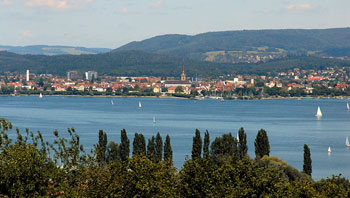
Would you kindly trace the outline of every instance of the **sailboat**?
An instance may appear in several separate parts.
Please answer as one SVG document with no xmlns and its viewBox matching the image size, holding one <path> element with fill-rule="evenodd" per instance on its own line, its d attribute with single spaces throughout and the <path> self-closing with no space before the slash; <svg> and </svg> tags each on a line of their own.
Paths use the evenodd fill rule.
<svg viewBox="0 0 350 198">
<path fill-rule="evenodd" d="M 42 92 L 41 94 L 40 92 L 39 98 L 43 98 Z"/>
<path fill-rule="evenodd" d="M 139 104 L 138 107 L 141 108 L 142 108 L 141 102 L 139 100 Z"/>
<path fill-rule="evenodd" d="M 237 141 L 239 144 L 239 133 L 237 133 Z"/>
<path fill-rule="evenodd" d="M 322 113 L 320 107 L 318 106 L 317 112 L 315 116 L 318 118 L 322 117 Z"/>
<path fill-rule="evenodd" d="M 153 123 L 156 124 L 155 116 L 153 116 Z"/>
<path fill-rule="evenodd" d="M 347 110 L 350 110 L 349 103 L 347 103 L 346 106 Z"/>
<path fill-rule="evenodd" d="M 331 148 L 329 146 L 328 151 L 329 155 L 331 152 Z"/>
<path fill-rule="evenodd" d="M 346 140 L 346 144 L 345 142 L 346 146 L 346 147 L 350 147 L 350 145 L 349 140 L 347 135 Z"/>
<path fill-rule="evenodd" d="M 112 100 L 111 99 L 111 104 L 114 105 L 114 101 Z"/>
</svg>

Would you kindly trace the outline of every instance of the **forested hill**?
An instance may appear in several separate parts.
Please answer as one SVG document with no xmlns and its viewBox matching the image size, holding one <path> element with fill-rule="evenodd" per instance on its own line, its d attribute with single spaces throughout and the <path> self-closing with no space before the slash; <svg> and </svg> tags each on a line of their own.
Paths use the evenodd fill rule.
<svg viewBox="0 0 350 198">
<path fill-rule="evenodd" d="M 322 55 L 343 55 L 350 56 L 350 28 L 337 28 L 335 29 L 313 29 L 309 30 L 297 29 L 273 30 L 251 30 L 235 31 L 213 32 L 199 34 L 194 36 L 182 35 L 168 35 L 158 36 L 138 42 L 132 42 L 117 49 L 114 51 L 133 50 L 140 50 L 149 52 L 178 55 L 182 55 L 197 59 L 208 58 L 208 52 L 231 51 L 240 54 L 251 51 L 255 51 L 262 48 L 265 54 L 282 53 L 316 53 Z M 338 50 L 343 53 L 337 53 Z"/>
<path fill-rule="evenodd" d="M 105 74 L 109 75 L 126 76 L 179 76 L 181 71 L 182 64 L 185 65 L 187 76 L 193 76 L 196 74 L 201 77 L 216 77 L 229 74 L 264 74 L 271 72 L 285 71 L 289 69 L 297 67 L 307 69 L 313 69 L 324 68 L 330 66 L 336 66 L 345 67 L 350 66 L 349 61 L 343 61 L 310 56 L 287 57 L 266 62 L 254 63 L 225 64 L 221 63 L 201 62 L 177 56 L 147 53 L 140 51 L 124 51 L 118 52 L 90 55 L 60 55 L 56 56 L 34 55 L 20 55 L 8 52 L 0 52 L 0 73 L 9 72 L 23 73 L 28 69 L 35 73 L 48 73 L 56 75 L 65 76 L 67 71 L 72 70 L 76 70 L 82 73 L 89 70 L 95 70 L 101 75 Z"/>
<path fill-rule="evenodd" d="M 23 54 L 42 55 L 60 55 L 67 54 L 74 55 L 87 54 L 91 54 L 106 53 L 111 51 L 111 49 L 105 48 L 87 48 L 83 47 L 63 46 L 59 46 L 39 45 L 19 46 L 10 46 L 0 45 L 0 51 L 7 51 L 19 54 Z"/>
</svg>

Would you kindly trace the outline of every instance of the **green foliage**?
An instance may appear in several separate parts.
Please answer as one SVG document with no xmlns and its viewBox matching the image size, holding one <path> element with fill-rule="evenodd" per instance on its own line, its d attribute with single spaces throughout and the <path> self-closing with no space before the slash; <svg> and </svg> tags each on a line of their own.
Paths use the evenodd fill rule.
<svg viewBox="0 0 350 198">
<path fill-rule="evenodd" d="M 238 132 L 238 137 L 239 139 L 238 144 L 238 148 L 239 158 L 241 159 L 245 156 L 246 156 L 248 151 L 247 140 L 246 133 L 244 131 L 243 127 L 241 127 Z"/>
<path fill-rule="evenodd" d="M 126 130 L 124 128 L 121 132 L 121 143 L 119 147 L 121 160 L 124 161 L 128 160 L 130 152 L 130 142 L 127 136 Z"/>
<path fill-rule="evenodd" d="M 110 141 L 107 146 L 106 153 L 106 160 L 107 162 L 111 162 L 120 160 L 120 154 L 119 145 L 113 141 Z"/>
<path fill-rule="evenodd" d="M 146 146 L 145 139 L 143 135 L 144 134 L 141 134 L 135 133 L 135 136 L 133 142 L 133 153 L 131 154 L 136 155 L 144 155 L 145 157 L 146 153 Z"/>
<path fill-rule="evenodd" d="M 106 152 L 108 140 L 107 139 L 107 135 L 103 130 L 99 130 L 99 140 L 97 145 L 95 145 L 96 159 L 99 164 L 101 164 L 107 161 L 106 156 Z"/>
<path fill-rule="evenodd" d="M 161 138 L 159 131 L 156 136 L 155 149 L 155 162 L 160 162 L 162 160 L 163 152 L 163 145 L 162 136 Z"/>
<path fill-rule="evenodd" d="M 270 147 L 268 137 L 266 131 L 264 129 L 260 129 L 262 130 L 259 130 L 254 143 L 255 147 L 255 150 L 256 158 L 261 158 L 265 155 L 269 156 L 270 151 Z"/>
<path fill-rule="evenodd" d="M 220 162 L 231 160 L 236 158 L 238 154 L 237 145 L 237 140 L 233 137 L 231 133 L 227 134 L 224 134 L 220 137 L 216 137 L 215 139 L 211 144 L 211 157 L 217 162 L 222 163 Z"/>
<path fill-rule="evenodd" d="M 152 138 L 148 140 L 147 151 L 147 158 L 151 160 L 153 162 L 157 161 L 155 159 L 155 138 L 153 135 Z"/>
<path fill-rule="evenodd" d="M 208 130 L 206 130 L 204 139 L 203 152 L 203 158 L 208 158 L 209 156 L 209 151 L 210 139 Z"/>
<path fill-rule="evenodd" d="M 197 129 L 196 128 L 195 135 L 193 138 L 192 153 L 192 159 L 196 159 L 201 158 L 202 142 L 201 136 L 200 135 L 200 131 Z"/>
<path fill-rule="evenodd" d="M 167 134 L 166 139 L 164 145 L 164 161 L 168 162 L 172 162 L 173 154 L 172 148 L 171 146 L 169 134 L 168 136 Z"/>
<path fill-rule="evenodd" d="M 312 172 L 312 166 L 311 153 L 309 148 L 305 143 L 304 146 L 304 157 L 303 172 L 304 172 L 309 175 L 311 176 Z"/>
</svg>

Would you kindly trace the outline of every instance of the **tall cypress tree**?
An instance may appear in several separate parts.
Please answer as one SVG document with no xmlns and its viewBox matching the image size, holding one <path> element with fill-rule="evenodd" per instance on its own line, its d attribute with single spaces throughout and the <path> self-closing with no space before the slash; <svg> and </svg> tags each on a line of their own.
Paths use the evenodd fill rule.
<svg viewBox="0 0 350 198">
<path fill-rule="evenodd" d="M 155 154 L 155 160 L 156 162 L 160 162 L 162 159 L 163 149 L 163 145 L 162 136 L 161 138 L 159 131 L 156 136 Z"/>
<path fill-rule="evenodd" d="M 148 139 L 147 152 L 147 158 L 154 162 L 155 162 L 155 138 L 153 135 L 151 139 Z"/>
<path fill-rule="evenodd" d="M 143 134 L 139 134 L 138 149 L 139 147 L 139 154 L 142 155 L 146 156 L 146 145 L 145 138 Z"/>
<path fill-rule="evenodd" d="M 304 172 L 309 175 L 311 176 L 312 172 L 312 164 L 311 153 L 309 148 L 305 143 L 304 146 L 304 157 L 303 172 Z"/>
<path fill-rule="evenodd" d="M 204 158 L 208 158 L 209 156 L 209 149 L 210 139 L 208 130 L 206 130 L 204 139 L 203 152 L 203 156 Z"/>
<path fill-rule="evenodd" d="M 166 139 L 164 145 L 164 161 L 171 162 L 172 162 L 172 158 L 173 154 L 171 146 L 169 134 L 168 136 L 167 134 Z"/>
<path fill-rule="evenodd" d="M 121 132 L 121 137 L 120 152 L 120 156 L 122 161 L 126 161 L 129 157 L 130 151 L 130 142 L 127 136 L 126 130 L 124 128 Z"/>
<path fill-rule="evenodd" d="M 97 145 L 95 145 L 96 158 L 97 162 L 101 164 L 102 163 L 106 161 L 106 156 L 107 140 L 107 134 L 102 131 L 104 130 L 99 130 L 99 140 Z"/>
<path fill-rule="evenodd" d="M 197 128 L 196 130 L 195 135 L 193 138 L 192 155 L 192 159 L 196 159 L 201 158 L 202 142 L 202 140 L 200 136 L 200 132 Z"/>
<path fill-rule="evenodd" d="M 136 132 L 134 137 L 133 144 L 133 150 L 132 155 L 138 155 L 140 154 L 139 143 L 139 134 L 137 133 Z"/>
<path fill-rule="evenodd" d="M 269 156 L 270 151 L 270 147 L 268 138 L 267 133 L 264 129 L 260 129 L 262 130 L 259 130 L 256 138 L 254 143 L 255 147 L 255 150 L 256 158 L 258 158 L 258 159 L 264 156 L 265 155 Z"/>
<path fill-rule="evenodd" d="M 241 159 L 246 155 L 247 155 L 248 150 L 247 141 L 246 132 L 245 134 L 244 129 L 245 128 L 241 127 L 238 132 L 239 142 L 238 141 L 238 146 L 239 158 Z"/>
</svg>

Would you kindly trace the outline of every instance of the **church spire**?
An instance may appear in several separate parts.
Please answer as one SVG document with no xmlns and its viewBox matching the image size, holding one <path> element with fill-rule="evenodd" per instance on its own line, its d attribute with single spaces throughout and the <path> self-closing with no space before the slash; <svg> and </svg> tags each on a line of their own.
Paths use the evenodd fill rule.
<svg viewBox="0 0 350 198">
<path fill-rule="evenodd" d="M 183 63 L 182 68 L 181 77 L 181 81 L 186 81 L 186 75 L 184 65 Z"/>
</svg>

